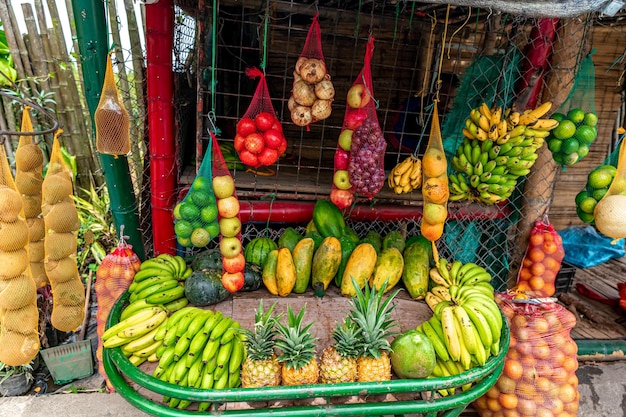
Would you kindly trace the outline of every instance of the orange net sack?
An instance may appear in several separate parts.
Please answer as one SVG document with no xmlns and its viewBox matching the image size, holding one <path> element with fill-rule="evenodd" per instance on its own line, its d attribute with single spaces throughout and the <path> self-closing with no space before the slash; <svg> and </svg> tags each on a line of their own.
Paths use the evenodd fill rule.
<svg viewBox="0 0 626 417">
<path fill-rule="evenodd" d="M 106 322 L 110 311 L 119 298 L 129 287 L 132 282 L 136 272 L 140 270 L 141 262 L 136 253 L 132 250 L 132 246 L 126 243 L 123 234 L 123 226 L 120 230 L 121 238 L 116 248 L 110 253 L 106 255 L 96 270 L 96 279 L 95 286 L 97 302 L 97 310 L 96 315 L 97 323 L 98 345 L 96 352 L 96 356 L 98 360 L 98 370 L 100 374 L 105 380 L 109 389 L 113 389 L 109 382 L 105 372 L 102 360 L 102 353 L 103 345 L 101 337 L 106 328 Z"/>
<path fill-rule="evenodd" d="M 78 270 L 76 257 L 79 223 L 77 210 L 73 198 L 73 186 L 70 172 L 63 159 L 59 141 L 57 133 L 54 139 L 48 171 L 42 186 L 42 212 L 45 224 L 44 250 L 45 254 L 44 263 L 47 276 L 50 282 L 53 299 L 53 304 L 51 316 L 51 323 L 53 327 L 61 331 L 67 332 L 76 330 L 82 323 L 84 316 L 85 289 Z"/>
<path fill-rule="evenodd" d="M 106 72 L 100 99 L 94 115 L 96 131 L 96 146 L 98 151 L 103 154 L 120 155 L 127 155 L 130 151 L 130 121 L 128 113 L 121 100 L 114 78 L 111 59 L 111 54 L 108 54 Z"/>
<path fill-rule="evenodd" d="M 575 316 L 553 298 L 516 300 L 516 293 L 498 295 L 497 299 L 503 312 L 507 318 L 511 330 L 510 347 L 505 359 L 504 370 L 495 385 L 483 396 L 478 399 L 472 404 L 481 417 L 495 416 L 497 411 L 510 410 L 511 415 L 544 416 L 577 416 L 579 404 L 578 380 L 575 372 L 578 368 L 577 345 L 569 334 L 575 323 Z"/>
<path fill-rule="evenodd" d="M 42 176 L 43 156 L 42 148 L 34 141 L 34 136 L 21 135 L 15 155 L 16 173 L 15 184 L 22 197 L 25 218 L 28 226 L 29 234 L 29 252 L 31 273 L 37 287 L 42 289 L 48 282 L 44 265 L 44 243 L 45 227 L 41 212 L 43 174 Z M 25 107 L 23 114 L 21 132 L 34 132 L 30 116 L 29 107 Z"/>
<path fill-rule="evenodd" d="M 28 249 L 28 228 L 24 215 L 22 199 L 16 187 L 3 145 L 0 150 L 0 285 L 0 361 L 9 366 L 17 366 L 27 364 L 39 353 L 40 343 L 38 329 L 39 316 L 36 300 L 36 286 L 30 271 Z"/>
<path fill-rule="evenodd" d="M 264 73 L 256 68 L 248 68 L 245 73 L 251 78 L 261 78 L 248 108 L 243 116 L 237 124 L 234 142 L 234 147 L 237 152 L 242 163 L 255 168 L 274 164 L 287 148 L 287 144 L 281 124 L 277 117 L 271 101 L 271 98 Z"/>
</svg>

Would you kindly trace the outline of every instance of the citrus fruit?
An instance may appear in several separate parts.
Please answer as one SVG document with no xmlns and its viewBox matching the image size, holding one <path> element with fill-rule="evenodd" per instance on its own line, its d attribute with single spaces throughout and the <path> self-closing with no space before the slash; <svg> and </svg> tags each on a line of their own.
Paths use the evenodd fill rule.
<svg viewBox="0 0 626 417">
<path fill-rule="evenodd" d="M 176 235 L 180 237 L 186 238 L 190 237 L 193 231 L 193 227 L 192 224 L 185 220 L 181 220 L 176 222 L 174 226 L 175 232 Z"/>
<path fill-rule="evenodd" d="M 578 207 L 582 201 L 586 198 L 589 197 L 589 193 L 585 190 L 583 190 L 577 194 L 575 198 L 575 203 Z"/>
<path fill-rule="evenodd" d="M 589 151 L 589 146 L 586 144 L 581 144 L 578 149 L 577 153 L 579 156 L 579 158 L 582 158 L 588 155 Z"/>
<path fill-rule="evenodd" d="M 569 110 L 567 114 L 567 118 L 576 124 L 582 123 L 584 119 L 585 115 L 585 114 L 584 110 L 578 108 L 574 108 L 574 109 Z"/>
<path fill-rule="evenodd" d="M 592 224 L 594 220 L 594 215 L 592 214 L 587 213 L 583 212 L 580 208 L 577 208 L 576 211 L 577 214 L 580 219 L 585 223 L 587 223 Z"/>
<path fill-rule="evenodd" d="M 610 170 L 599 168 L 600 169 L 595 169 L 588 174 L 588 178 L 587 182 L 592 188 L 596 189 L 600 189 L 608 187 L 611 183 L 613 179 L 613 176 Z"/>
<path fill-rule="evenodd" d="M 605 196 L 608 191 L 608 187 L 606 188 L 602 188 L 593 190 L 592 195 L 592 197 L 599 201 Z"/>
<path fill-rule="evenodd" d="M 193 191 L 201 191 L 207 193 L 212 194 L 213 190 L 212 189 L 212 184 L 211 180 L 203 176 L 197 176 L 193 182 L 192 187 Z"/>
<path fill-rule="evenodd" d="M 595 170 L 601 169 L 606 171 L 610 173 L 612 177 L 614 177 L 617 171 L 617 169 L 615 166 L 607 164 L 597 167 Z"/>
<path fill-rule="evenodd" d="M 444 154 L 441 150 L 430 147 L 425 153 L 422 159 L 422 169 L 424 176 L 429 177 L 438 177 L 446 172 L 447 166 L 447 162 Z"/>
<path fill-rule="evenodd" d="M 185 238 L 178 236 L 177 237 L 177 241 L 179 245 L 183 247 L 187 247 L 191 246 L 191 241 L 189 238 Z"/>
<path fill-rule="evenodd" d="M 423 217 L 425 221 L 431 224 L 436 224 L 441 223 L 445 221 L 447 217 L 447 210 L 445 205 L 435 204 L 424 204 L 424 210 Z"/>
<path fill-rule="evenodd" d="M 189 202 L 184 202 L 180 204 L 179 212 L 180 212 L 181 219 L 192 221 L 196 220 L 200 214 L 200 210 L 193 203 Z"/>
<path fill-rule="evenodd" d="M 191 244 L 198 248 L 207 246 L 211 239 L 210 233 L 206 229 L 202 228 L 197 228 L 193 230 L 193 231 L 190 237 Z"/>
<path fill-rule="evenodd" d="M 219 228 L 219 224 L 217 221 L 213 221 L 215 222 L 210 223 L 203 228 L 210 234 L 211 238 L 212 239 L 218 236 L 220 231 Z"/>
<path fill-rule="evenodd" d="M 586 213 L 593 214 L 593 211 L 598 202 L 597 200 L 590 196 L 581 201 L 581 203 L 577 206 L 581 209 L 580 210 Z"/>
<path fill-rule="evenodd" d="M 597 136 L 597 132 L 595 128 L 587 125 L 583 125 L 577 127 L 575 134 L 574 132 L 574 137 L 582 144 L 590 144 L 595 140 Z"/>
<path fill-rule="evenodd" d="M 559 152 L 562 146 L 562 141 L 559 139 L 555 138 L 551 138 L 548 142 L 548 147 L 550 151 L 554 153 Z"/>
<path fill-rule="evenodd" d="M 584 119 L 583 118 L 583 123 L 588 126 L 594 127 L 597 125 L 598 119 L 597 115 L 593 112 L 588 112 L 587 114 L 586 112 Z"/>
<path fill-rule="evenodd" d="M 218 211 L 217 206 L 214 204 L 202 208 L 200 212 L 200 218 L 203 222 L 208 223 L 210 223 L 216 221 L 218 216 Z"/>
<path fill-rule="evenodd" d="M 179 203 L 174 207 L 173 214 L 175 220 L 181 220 L 182 218 L 180 214 L 180 208 L 181 204 Z"/>
<path fill-rule="evenodd" d="M 422 188 L 423 195 L 431 202 L 437 204 L 443 203 L 447 200 L 449 195 L 449 191 L 447 181 L 437 178 L 428 178 L 424 184 Z"/>
<path fill-rule="evenodd" d="M 569 154 L 577 152 L 579 147 L 579 143 L 577 139 L 573 138 L 568 138 L 563 140 L 561 148 L 561 152 L 565 154 Z"/>
<path fill-rule="evenodd" d="M 575 164 L 579 159 L 579 155 L 575 152 L 564 155 L 562 164 L 566 166 L 570 166 Z"/>
<path fill-rule="evenodd" d="M 435 351 L 431 341 L 421 332 L 416 330 L 407 330 L 394 339 L 391 345 L 392 350 L 390 354 L 392 369 L 399 378 L 410 378 L 415 379 L 428 377 L 432 372 L 435 366 L 436 360 Z"/>
<path fill-rule="evenodd" d="M 563 121 L 567 117 L 565 114 L 559 113 L 555 113 L 551 115 L 550 118 L 559 122 Z"/>
<path fill-rule="evenodd" d="M 558 164 L 562 164 L 563 163 L 564 155 L 560 153 L 554 153 L 553 156 L 554 161 Z"/>
<path fill-rule="evenodd" d="M 576 127 L 575 123 L 568 119 L 564 119 L 566 120 L 561 121 L 558 126 L 554 128 L 551 132 L 554 137 L 558 139 L 566 139 L 572 137 L 576 131 Z"/>
<path fill-rule="evenodd" d="M 210 204 L 216 202 L 213 195 L 203 191 L 198 191 L 194 190 L 190 195 L 190 200 L 198 207 L 205 207 Z"/>
</svg>

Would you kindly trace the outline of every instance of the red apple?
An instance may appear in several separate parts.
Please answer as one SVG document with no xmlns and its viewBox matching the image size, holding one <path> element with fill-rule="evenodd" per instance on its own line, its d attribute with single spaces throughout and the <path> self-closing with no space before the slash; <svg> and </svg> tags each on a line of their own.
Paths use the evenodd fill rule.
<svg viewBox="0 0 626 417">
<path fill-rule="evenodd" d="M 234 142 L 234 147 L 237 152 L 241 152 L 245 147 L 245 138 L 247 137 L 238 133 L 235 135 Z"/>
<path fill-rule="evenodd" d="M 367 111 L 363 109 L 349 109 L 346 113 L 344 121 L 345 127 L 347 129 L 354 130 L 360 126 L 367 118 Z"/>
<path fill-rule="evenodd" d="M 369 93 L 363 84 L 354 84 L 349 90 L 347 94 L 347 102 L 350 107 L 356 109 L 365 107 L 370 101 L 371 97 Z"/>
<path fill-rule="evenodd" d="M 354 195 L 351 191 L 347 190 L 342 190 L 335 188 L 330 192 L 330 199 L 335 205 L 341 209 L 343 209 L 351 206 L 354 201 Z"/>
<path fill-rule="evenodd" d="M 253 133 L 245 137 L 244 145 L 246 149 L 250 152 L 254 154 L 258 154 L 264 147 L 264 139 L 262 134 L 258 133 Z"/>
<path fill-rule="evenodd" d="M 341 133 L 338 140 L 338 143 L 341 149 L 348 152 L 351 150 L 351 146 L 352 140 L 353 130 L 349 129 L 344 129 Z"/>
<path fill-rule="evenodd" d="M 238 215 L 240 210 L 240 205 L 238 199 L 233 195 L 222 199 L 217 200 L 217 207 L 218 213 L 220 218 L 230 218 L 234 217 Z"/>
<path fill-rule="evenodd" d="M 272 125 L 271 129 L 276 130 L 282 133 L 283 131 L 282 125 L 278 119 L 275 119 L 274 123 Z"/>
<path fill-rule="evenodd" d="M 258 167 L 259 163 L 258 158 L 256 154 L 252 153 L 246 149 L 243 149 L 239 154 L 240 159 L 243 164 L 254 167 Z"/>
<path fill-rule="evenodd" d="M 273 125 L 276 120 L 275 116 L 268 112 L 260 112 L 255 118 L 255 123 L 258 130 L 264 132 L 272 128 Z"/>
<path fill-rule="evenodd" d="M 342 149 L 337 149 L 334 156 L 334 165 L 335 169 L 340 170 L 347 170 L 349 166 L 349 161 L 350 153 Z"/>
<path fill-rule="evenodd" d="M 235 273 L 244 271 L 246 261 L 243 252 L 240 252 L 237 256 L 230 258 L 222 258 L 222 262 L 224 270 L 229 273 Z"/>
<path fill-rule="evenodd" d="M 235 293 L 240 290 L 243 286 L 245 281 L 244 280 L 244 275 L 242 271 L 234 273 L 225 272 L 222 276 L 221 282 L 225 289 L 231 293 Z"/>
<path fill-rule="evenodd" d="M 279 155 L 283 155 L 286 152 L 287 146 L 288 145 L 286 139 L 283 139 L 283 141 L 281 144 L 280 148 L 278 149 L 278 153 Z"/>
<path fill-rule="evenodd" d="M 266 147 L 273 149 L 279 149 L 281 144 L 284 140 L 284 135 L 279 131 L 272 128 L 263 134 Z"/>
<path fill-rule="evenodd" d="M 251 118 L 245 117 L 238 122 L 236 130 L 239 134 L 245 137 L 246 136 L 252 133 L 256 132 L 257 128 L 255 123 Z"/>
<path fill-rule="evenodd" d="M 278 159 L 279 155 L 278 150 L 269 148 L 270 147 L 265 147 L 258 155 L 258 161 L 260 165 L 267 166 L 274 164 Z"/>
<path fill-rule="evenodd" d="M 352 187 L 350 183 L 350 178 L 348 170 L 336 170 L 333 177 L 333 184 L 338 188 L 342 190 L 346 190 L 351 188 Z"/>
</svg>

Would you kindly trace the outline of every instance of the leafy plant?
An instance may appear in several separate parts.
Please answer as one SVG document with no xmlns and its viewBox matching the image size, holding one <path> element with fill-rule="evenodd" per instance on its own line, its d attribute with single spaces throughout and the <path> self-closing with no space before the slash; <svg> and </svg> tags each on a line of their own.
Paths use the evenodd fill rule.
<svg viewBox="0 0 626 417">
<path fill-rule="evenodd" d="M 12 376 L 24 374 L 29 382 L 34 379 L 32 374 L 33 370 L 31 363 L 23 365 L 17 366 L 9 366 L 0 361 L 0 384 L 2 383 Z"/>
</svg>

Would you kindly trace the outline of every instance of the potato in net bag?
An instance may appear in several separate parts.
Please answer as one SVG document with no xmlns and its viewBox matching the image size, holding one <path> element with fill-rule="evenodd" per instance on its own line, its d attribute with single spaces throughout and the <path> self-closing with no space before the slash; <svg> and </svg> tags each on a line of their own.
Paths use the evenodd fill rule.
<svg viewBox="0 0 626 417">
<path fill-rule="evenodd" d="M 218 209 L 212 183 L 212 146 L 209 146 L 204 156 L 195 178 L 187 193 L 174 209 L 174 228 L 178 244 L 184 247 L 195 247 L 199 248 L 206 247 L 212 239 L 216 238 L 219 234 Z"/>
<path fill-rule="evenodd" d="M 288 107 L 291 113 L 291 117 L 294 124 L 308 127 L 312 123 L 326 119 L 332 114 L 332 103 L 335 94 L 335 90 L 326 66 L 322 48 L 321 31 L 318 18 L 320 14 L 316 14 L 309 29 L 303 49 L 295 65 L 292 92 L 288 102 Z"/>
<path fill-rule="evenodd" d="M 130 151 L 130 122 L 128 113 L 123 104 L 116 86 L 112 67 L 111 54 L 108 54 L 106 72 L 100 99 L 94 115 L 96 131 L 96 146 L 98 151 L 103 154 L 120 155 L 127 155 Z"/>
<path fill-rule="evenodd" d="M 217 201 L 219 225 L 219 249 L 222 256 L 222 284 L 231 294 L 239 291 L 244 286 L 244 270 L 246 262 L 242 244 L 242 227 L 240 211 L 240 204 L 236 194 L 235 183 L 223 157 L 216 136 L 210 131 L 211 136 L 213 156 L 212 161 L 212 187 Z"/>
<path fill-rule="evenodd" d="M 39 353 L 40 345 L 38 329 L 39 315 L 36 300 L 36 294 L 37 288 L 30 271 L 28 249 L 28 228 L 24 215 L 24 210 L 21 196 L 16 187 L 3 145 L 0 150 L 0 264 L 2 269 L 0 275 L 0 361 L 10 366 L 17 366 L 29 363 Z"/>
<path fill-rule="evenodd" d="M 272 104 L 265 75 L 262 71 L 256 68 L 248 68 L 245 73 L 251 78 L 261 77 L 250 104 L 243 116 L 237 124 L 234 142 L 234 147 L 237 152 L 242 163 L 255 168 L 274 164 L 287 148 L 287 144 L 281 124 L 277 117 Z"/>
<path fill-rule="evenodd" d="M 575 316 L 553 298 L 539 298 L 517 299 L 521 293 L 507 293 L 497 295 L 498 302 L 510 326 L 510 346 L 505 359 L 504 370 L 493 387 L 484 395 L 472 404 L 481 417 L 489 417 L 508 409 L 511 415 L 536 416 L 577 416 L 579 402 L 578 379 L 575 373 L 578 367 L 577 352 L 578 346 L 569 334 L 576 321 Z"/>
<path fill-rule="evenodd" d="M 43 151 L 31 135 L 21 135 L 15 154 L 15 163 L 16 167 L 15 184 L 17 189 L 21 194 L 24 207 L 24 213 L 29 233 L 29 252 L 31 273 L 38 288 L 46 286 L 48 282 L 44 265 L 44 242 L 45 228 L 44 221 L 41 215 L 42 189 L 43 177 L 42 173 L 43 161 Z M 24 107 L 23 114 L 21 132 L 34 132 L 30 116 L 29 107 Z"/>
<path fill-rule="evenodd" d="M 626 237 L 626 148 L 622 139 L 619 150 L 619 157 L 616 170 L 610 186 L 607 192 L 597 204 L 594 209 L 594 222 L 597 229 L 605 235 L 614 239 L 613 243 L 617 243 L 618 239 Z"/>
<path fill-rule="evenodd" d="M 77 221 L 77 211 L 73 198 L 73 186 L 70 172 L 64 161 L 57 132 L 54 139 L 48 171 L 42 185 L 42 213 L 45 224 L 44 248 L 45 252 L 44 264 L 47 276 L 50 282 L 53 299 L 53 304 L 51 316 L 51 323 L 53 327 L 61 331 L 67 332 L 76 330 L 82 323 L 84 315 L 85 289 L 78 270 L 76 258 L 79 223 Z"/>
<path fill-rule="evenodd" d="M 136 272 L 141 268 L 141 262 L 137 255 L 132 249 L 132 245 L 127 244 L 123 232 L 123 225 L 120 229 L 120 239 L 117 247 L 104 257 L 96 271 L 96 280 L 95 285 L 97 304 L 97 310 L 96 314 L 97 326 L 98 344 L 96 352 L 96 356 L 98 360 L 98 371 L 105 380 L 107 387 L 110 391 L 114 389 L 109 382 L 104 369 L 102 358 L 102 352 L 103 346 L 102 335 L 106 329 L 106 324 L 110 311 L 119 298 L 129 287 L 132 282 Z"/>
</svg>

